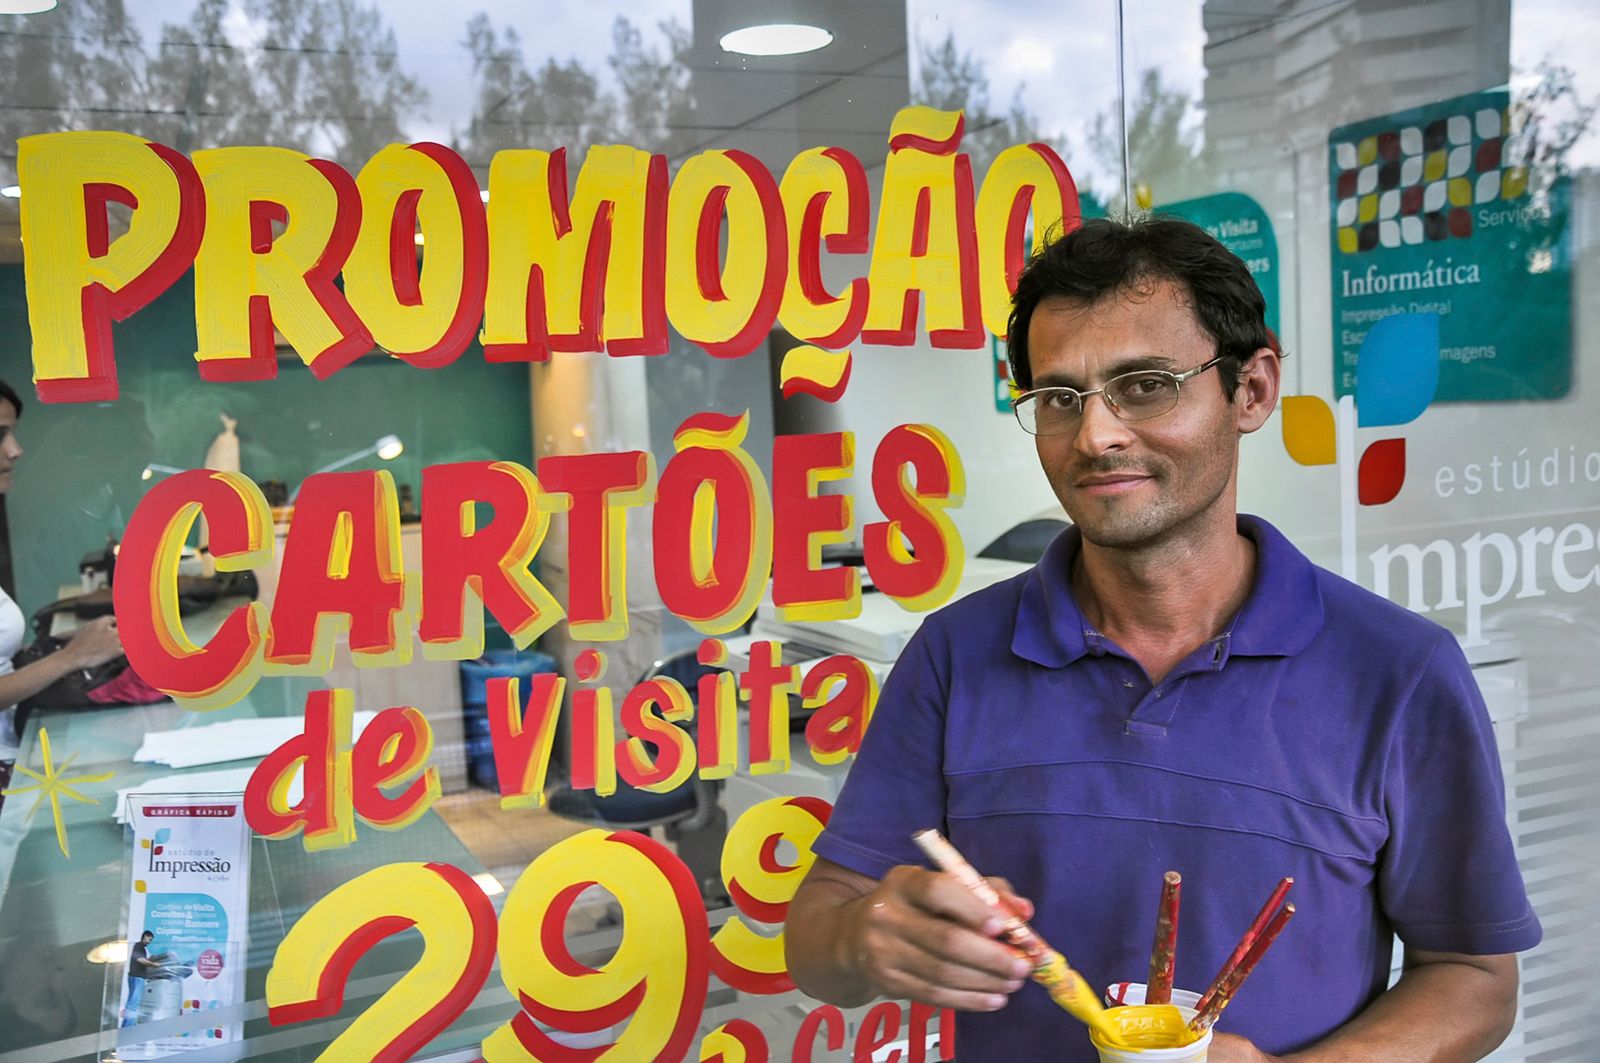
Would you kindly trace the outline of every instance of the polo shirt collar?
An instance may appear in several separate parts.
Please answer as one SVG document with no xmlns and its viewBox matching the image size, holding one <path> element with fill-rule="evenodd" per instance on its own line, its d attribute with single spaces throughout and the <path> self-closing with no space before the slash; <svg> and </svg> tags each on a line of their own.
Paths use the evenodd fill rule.
<svg viewBox="0 0 1600 1063">
<path fill-rule="evenodd" d="M 1256 580 L 1247 599 L 1225 634 L 1227 656 L 1291 656 L 1308 647 L 1322 626 L 1324 614 L 1315 566 L 1272 525 L 1257 517 L 1242 514 L 1237 517 L 1239 531 L 1257 544 Z M 1081 531 L 1071 525 L 1052 542 L 1025 580 L 1018 606 L 1011 651 L 1044 667 L 1065 667 L 1090 652 L 1090 639 L 1098 637 L 1077 605 L 1070 586 L 1070 569 L 1081 545 Z"/>
</svg>

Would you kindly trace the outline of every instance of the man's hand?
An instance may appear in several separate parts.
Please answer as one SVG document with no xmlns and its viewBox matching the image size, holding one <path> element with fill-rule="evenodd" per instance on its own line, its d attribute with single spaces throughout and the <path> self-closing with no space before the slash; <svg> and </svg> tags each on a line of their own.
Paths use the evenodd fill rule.
<svg viewBox="0 0 1600 1063">
<path fill-rule="evenodd" d="M 124 652 L 114 617 L 100 617 L 78 628 L 64 651 L 71 655 L 75 667 L 90 668 L 122 656 Z"/>
<path fill-rule="evenodd" d="M 1001 930 L 1001 920 L 949 874 L 908 866 L 894 867 L 872 891 L 855 902 L 841 948 L 849 951 L 839 961 L 856 967 L 875 991 L 891 998 L 906 998 L 938 1006 L 971 1011 L 993 1011 L 1003 1007 L 1028 976 L 1030 964 L 1009 946 L 995 939 Z M 1009 884 L 999 879 L 988 880 L 1023 919 L 1033 916 L 1032 903 L 1014 894 Z"/>
<path fill-rule="evenodd" d="M 1263 1052 L 1247 1039 L 1236 1035 L 1216 1033 L 1208 1051 L 1208 1063 L 1282 1063 L 1281 1058 Z"/>
</svg>

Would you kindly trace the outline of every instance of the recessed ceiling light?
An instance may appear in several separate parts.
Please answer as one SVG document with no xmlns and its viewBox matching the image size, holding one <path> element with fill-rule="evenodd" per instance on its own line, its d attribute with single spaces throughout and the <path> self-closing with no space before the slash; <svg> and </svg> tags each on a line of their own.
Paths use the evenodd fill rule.
<svg viewBox="0 0 1600 1063">
<path fill-rule="evenodd" d="M 21 189 L 19 185 L 11 185 L 0 187 L 0 196 L 15 199 L 19 199 L 21 195 Z"/>
<path fill-rule="evenodd" d="M 31 14 L 49 11 L 57 6 L 57 0 L 0 0 L 0 14 Z"/>
<path fill-rule="evenodd" d="M 89 962 L 99 964 L 120 964 L 126 962 L 131 950 L 131 942 L 124 940 L 113 940 L 99 943 L 86 954 Z"/>
<path fill-rule="evenodd" d="M 767 56 L 797 54 L 818 50 L 833 41 L 833 33 L 818 26 L 785 23 L 752 26 L 730 32 L 720 38 L 719 43 L 724 51 L 757 56 Z"/>
</svg>

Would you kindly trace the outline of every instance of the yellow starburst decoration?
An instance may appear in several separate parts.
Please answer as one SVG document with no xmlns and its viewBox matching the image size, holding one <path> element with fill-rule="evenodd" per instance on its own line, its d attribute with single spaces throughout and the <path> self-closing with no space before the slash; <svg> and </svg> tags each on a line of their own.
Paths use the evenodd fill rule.
<svg viewBox="0 0 1600 1063">
<path fill-rule="evenodd" d="M 30 819 L 48 798 L 51 806 L 58 844 L 64 856 L 70 858 L 70 851 L 60 805 L 60 797 L 65 796 L 81 803 L 98 804 L 98 799 L 85 796 L 76 789 L 75 785 L 103 782 L 113 777 L 113 772 L 70 777 L 66 774 L 76 756 L 71 755 L 57 767 L 53 762 L 51 745 L 46 728 L 41 728 L 39 734 L 43 763 L 43 773 L 36 772 L 19 763 L 14 766 L 15 771 L 36 780 L 34 785 L 9 788 L 0 792 L 6 796 L 32 792 L 38 793 L 34 804 L 27 815 Z"/>
</svg>

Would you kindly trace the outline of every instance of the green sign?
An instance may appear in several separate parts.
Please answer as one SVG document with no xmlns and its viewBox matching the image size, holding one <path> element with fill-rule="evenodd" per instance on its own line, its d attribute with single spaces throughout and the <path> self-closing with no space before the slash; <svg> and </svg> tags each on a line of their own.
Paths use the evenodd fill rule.
<svg viewBox="0 0 1600 1063">
<path fill-rule="evenodd" d="M 1265 212 L 1254 199 L 1239 193 L 1223 193 L 1159 207 L 1159 213 L 1175 215 L 1194 222 L 1205 229 L 1245 262 L 1266 299 L 1266 323 L 1278 334 L 1278 250 L 1273 228 Z M 991 360 L 996 412 L 1010 415 L 1012 387 L 1004 346 L 991 335 Z M 1088 190 L 1080 194 L 1081 215 L 1086 218 L 1107 216 L 1104 204 Z"/>
<path fill-rule="evenodd" d="M 1265 321 L 1275 335 L 1279 335 L 1278 247 L 1272 225 L 1264 209 L 1251 197 L 1237 192 L 1227 192 L 1157 207 L 1159 213 L 1177 216 L 1193 222 L 1203 228 L 1244 262 L 1263 294 L 1266 304 Z"/>
<path fill-rule="evenodd" d="M 1335 129 L 1329 135 L 1332 332 L 1335 394 L 1355 394 L 1359 352 L 1369 330 L 1380 319 L 1402 313 L 1439 315 L 1440 361 L 1436 401 L 1500 401 L 1556 398 L 1568 393 L 1571 381 L 1570 267 L 1567 184 L 1559 181 L 1543 192 L 1531 187 L 1527 169 L 1513 164 L 1505 90 L 1469 95 Z"/>
</svg>

